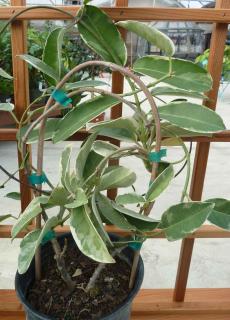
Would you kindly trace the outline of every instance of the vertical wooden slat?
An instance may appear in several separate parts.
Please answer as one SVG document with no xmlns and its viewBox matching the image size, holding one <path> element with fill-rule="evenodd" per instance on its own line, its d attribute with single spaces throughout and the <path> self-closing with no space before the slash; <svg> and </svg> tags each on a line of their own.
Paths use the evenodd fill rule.
<svg viewBox="0 0 230 320">
<path fill-rule="evenodd" d="M 13 21 L 11 28 L 12 56 L 13 67 L 14 87 L 14 96 L 15 108 L 17 116 L 20 119 L 29 101 L 28 71 L 26 65 L 24 61 L 17 56 L 21 54 L 26 53 L 27 49 L 27 21 Z M 29 188 L 25 186 L 27 179 L 22 169 L 19 174 L 21 182 L 24 184 L 20 185 L 21 199 L 21 209 L 24 210 L 26 206 L 27 206 L 31 199 L 31 192 Z M 26 0 L 11 0 L 11 6 L 22 6 L 26 4 Z M 21 159 L 20 154 L 18 154 L 18 160 L 20 165 Z"/>
<path fill-rule="evenodd" d="M 118 94 L 123 93 L 124 85 L 124 77 L 118 72 L 112 72 L 112 92 Z M 110 116 L 112 120 L 120 117 L 122 116 L 122 104 L 118 104 L 112 108 Z M 128 0 L 116 0 L 116 1 L 115 5 L 121 7 L 128 6 Z M 117 194 L 117 189 L 110 189 L 112 190 L 108 190 L 108 197 L 114 200 Z M 119 161 L 117 160 L 111 160 L 109 165 L 118 165 Z M 120 30 L 121 33 L 123 38 L 125 39 L 126 32 L 125 32 L 124 29 Z M 120 144 L 119 140 L 114 140 L 113 143 L 119 146 Z"/>
<path fill-rule="evenodd" d="M 210 53 L 208 67 L 210 73 L 213 79 L 213 87 L 207 96 L 211 99 L 204 104 L 215 111 L 218 95 L 218 93 L 221 76 L 224 51 L 228 27 L 228 24 L 221 24 L 214 24 L 211 41 Z M 191 185 L 190 194 L 191 199 L 197 201 L 201 200 L 204 182 L 208 159 L 210 144 L 209 142 L 202 142 L 197 144 Z M 194 243 L 194 239 L 185 239 L 182 243 L 176 279 L 173 301 L 183 301 L 185 296 L 186 289 Z M 230 9 L 230 0 L 216 0 L 216 8 Z"/>
</svg>

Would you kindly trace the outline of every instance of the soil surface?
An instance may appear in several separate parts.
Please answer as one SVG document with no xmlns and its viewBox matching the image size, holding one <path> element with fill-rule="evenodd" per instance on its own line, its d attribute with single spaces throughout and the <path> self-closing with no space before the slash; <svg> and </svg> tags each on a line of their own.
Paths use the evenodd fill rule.
<svg viewBox="0 0 230 320">
<path fill-rule="evenodd" d="M 130 272 L 130 266 L 123 260 L 117 257 L 115 258 L 116 264 L 107 264 L 100 275 L 93 290 L 88 293 L 84 292 L 89 280 L 98 264 L 83 255 L 75 245 L 71 246 L 69 244 L 66 254 L 66 263 L 68 270 L 76 284 L 76 288 L 71 295 L 65 297 L 65 285 L 62 280 L 56 267 L 54 258 L 51 256 L 43 271 L 43 279 L 39 282 L 35 282 L 28 292 L 28 301 L 36 310 L 48 315 L 57 320 L 83 320 L 100 319 L 113 311 L 127 296 L 129 292 L 128 287 Z"/>
</svg>

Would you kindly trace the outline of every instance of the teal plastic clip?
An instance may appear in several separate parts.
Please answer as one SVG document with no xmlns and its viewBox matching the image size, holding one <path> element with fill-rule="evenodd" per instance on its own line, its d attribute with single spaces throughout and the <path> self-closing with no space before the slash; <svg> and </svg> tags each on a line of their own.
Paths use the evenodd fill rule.
<svg viewBox="0 0 230 320">
<path fill-rule="evenodd" d="M 47 182 L 47 178 L 45 174 L 43 174 L 39 176 L 35 173 L 32 173 L 28 178 L 29 183 L 32 185 L 42 185 L 40 184 L 45 183 Z"/>
<path fill-rule="evenodd" d="M 166 156 L 167 154 L 167 149 L 162 149 L 158 152 L 150 152 L 148 155 L 148 160 L 151 162 L 157 162 L 157 163 L 161 161 L 161 158 Z"/>
<path fill-rule="evenodd" d="M 72 103 L 72 99 L 68 97 L 66 93 L 64 91 L 56 89 L 57 90 L 54 90 L 52 94 L 52 98 L 56 101 L 61 105 L 64 107 L 68 107 L 68 105 Z"/>
<path fill-rule="evenodd" d="M 54 231 L 52 230 L 51 230 L 47 232 L 43 238 L 41 242 L 42 245 L 44 245 L 48 242 L 56 237 L 56 235 Z"/>
<path fill-rule="evenodd" d="M 141 248 L 143 243 L 141 242 L 131 242 L 130 244 L 129 242 L 129 247 L 133 249 L 135 251 L 139 251 Z"/>
</svg>

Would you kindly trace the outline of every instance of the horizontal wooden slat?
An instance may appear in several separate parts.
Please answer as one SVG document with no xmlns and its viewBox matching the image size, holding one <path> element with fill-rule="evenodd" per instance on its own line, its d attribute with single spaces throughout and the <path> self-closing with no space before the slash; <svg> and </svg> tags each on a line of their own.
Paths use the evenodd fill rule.
<svg viewBox="0 0 230 320">
<path fill-rule="evenodd" d="M 0 141 L 16 141 L 16 139 L 17 129 L 15 129 L 1 128 L 0 131 Z"/>
<path fill-rule="evenodd" d="M 7 129 L 2 128 L 1 130 L 0 128 L 0 141 L 16 141 L 17 129 L 11 129 L 5 128 Z M 69 138 L 66 140 L 71 141 L 82 141 L 86 139 L 89 134 L 86 130 L 87 129 L 82 129 L 80 130 Z M 102 140 L 111 141 L 111 142 L 116 141 L 113 139 L 108 137 L 100 136 L 100 134 L 97 138 Z M 229 134 L 229 140 L 230 138 L 230 132 Z"/>
<path fill-rule="evenodd" d="M 186 301 L 180 303 L 172 302 L 173 289 L 142 289 L 134 301 L 131 320 L 149 320 L 158 319 L 185 320 L 197 318 L 203 320 L 209 319 L 210 320 L 227 320 L 230 316 L 230 289 L 188 289 L 186 295 Z M 14 291 L 12 290 L 0 290 L 0 320 L 24 320 L 23 315 L 22 307 L 18 300 Z"/>
<path fill-rule="evenodd" d="M 230 238 L 230 232 L 224 230 L 214 226 L 209 225 L 205 225 L 201 227 L 201 228 L 190 235 L 186 238 L 192 239 L 190 238 Z M 12 226 L 10 225 L 0 225 L 0 238 L 10 238 L 11 236 L 11 230 Z M 130 233 L 113 226 L 106 226 L 106 230 L 109 232 L 118 234 L 119 235 L 124 236 L 130 234 Z M 54 230 L 59 234 L 69 232 L 69 228 L 68 226 L 64 226 L 62 227 L 58 227 Z M 17 237 L 20 238 L 24 237 L 27 233 L 33 229 L 33 225 L 27 229 L 27 231 L 20 232 Z M 163 233 L 158 233 L 158 234 L 154 236 L 149 235 L 150 238 L 163 239 L 166 237 Z"/>
<path fill-rule="evenodd" d="M 173 8 L 155 8 L 147 7 L 149 8 L 121 7 L 114 7 L 112 8 L 102 8 L 108 14 L 115 20 L 139 20 L 150 21 L 155 20 L 178 21 L 191 21 L 217 23 L 230 23 L 230 9 L 195 9 Z M 63 13 L 58 12 L 47 8 L 42 8 L 34 10 L 25 12 L 17 19 L 28 20 L 56 20 L 71 19 L 71 17 Z M 17 13 L 26 8 L 22 6 L 16 6 L 14 7 L 4 7 L 0 8 L 0 20 L 8 20 L 12 15 Z M 58 6 L 56 7 L 64 10 L 73 15 L 77 15 L 76 14 L 79 9 L 79 6 Z"/>
<path fill-rule="evenodd" d="M 194 137 L 185 137 L 184 136 L 183 141 L 202 142 L 230 142 L 230 130 L 226 130 L 226 131 L 216 133 L 211 137 L 200 136 Z"/>
<path fill-rule="evenodd" d="M 154 315 L 163 314 L 187 314 L 185 313 L 194 314 L 205 314 L 211 312 L 221 314 L 230 314 L 230 289 L 188 289 L 186 292 L 186 297 L 184 302 L 173 302 L 172 300 L 173 290 L 169 289 L 143 289 L 135 300 L 134 302 L 133 311 L 134 314 L 150 314 Z"/>
<path fill-rule="evenodd" d="M 230 129 L 225 131 L 214 134 L 212 137 L 203 137 L 199 136 L 195 137 L 184 137 L 183 139 L 184 141 L 201 142 L 230 142 Z M 17 129 L 0 128 L 0 141 L 16 141 L 16 139 Z M 85 139 L 88 135 L 88 133 L 85 129 L 81 129 L 80 131 L 71 136 L 68 140 L 71 141 L 81 141 Z M 97 137 L 100 139 L 112 141 L 112 140 L 113 139 L 100 136 Z"/>
</svg>

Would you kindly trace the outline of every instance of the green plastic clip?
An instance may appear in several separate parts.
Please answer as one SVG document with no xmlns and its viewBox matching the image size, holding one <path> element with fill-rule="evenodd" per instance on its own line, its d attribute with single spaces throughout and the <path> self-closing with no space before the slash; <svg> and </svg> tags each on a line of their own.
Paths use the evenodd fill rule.
<svg viewBox="0 0 230 320">
<path fill-rule="evenodd" d="M 52 98 L 56 101 L 62 106 L 64 107 L 68 107 L 68 105 L 72 103 L 72 99 L 68 97 L 66 93 L 64 91 L 56 89 L 57 90 L 54 90 L 52 94 Z"/>
<path fill-rule="evenodd" d="M 35 173 L 32 173 L 28 178 L 29 183 L 32 185 L 42 185 L 40 184 L 45 183 L 47 182 L 47 178 L 45 174 L 43 174 L 39 176 Z"/>
<path fill-rule="evenodd" d="M 159 163 L 161 160 L 163 156 L 164 158 L 167 154 L 167 149 L 162 149 L 158 152 L 150 152 L 148 155 L 148 160 L 151 162 L 155 162 Z"/>
<path fill-rule="evenodd" d="M 130 244 L 129 242 L 129 247 L 133 249 L 135 251 L 139 251 L 141 248 L 143 243 L 141 242 L 131 242 Z"/>
<path fill-rule="evenodd" d="M 56 235 L 54 231 L 52 230 L 51 230 L 47 232 L 43 238 L 41 242 L 42 245 L 44 245 L 51 240 L 57 237 L 56 236 Z"/>
</svg>

